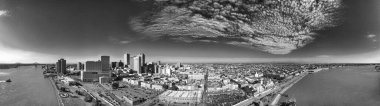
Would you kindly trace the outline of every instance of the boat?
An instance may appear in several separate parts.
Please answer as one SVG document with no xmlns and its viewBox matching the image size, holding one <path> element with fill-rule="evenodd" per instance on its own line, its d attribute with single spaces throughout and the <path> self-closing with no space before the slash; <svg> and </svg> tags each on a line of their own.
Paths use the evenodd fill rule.
<svg viewBox="0 0 380 106">
<path fill-rule="evenodd" d="M 12 82 L 11 79 L 9 79 L 4 82 Z"/>
</svg>

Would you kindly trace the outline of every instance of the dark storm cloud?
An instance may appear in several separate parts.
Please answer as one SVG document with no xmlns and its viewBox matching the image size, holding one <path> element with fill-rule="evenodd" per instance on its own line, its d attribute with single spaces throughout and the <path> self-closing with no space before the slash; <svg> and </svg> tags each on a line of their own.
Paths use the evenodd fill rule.
<svg viewBox="0 0 380 106">
<path fill-rule="evenodd" d="M 319 30 L 336 25 L 336 12 L 341 7 L 340 0 L 274 0 L 156 0 L 156 5 L 159 9 L 159 11 L 156 10 L 148 15 L 136 18 L 130 22 L 134 30 L 153 37 L 170 36 L 178 40 L 182 40 L 186 42 L 196 41 L 202 38 L 209 38 L 211 39 L 218 38 L 231 39 L 222 43 L 228 44 L 256 49 L 274 54 L 287 54 L 296 49 L 300 48 L 313 41 L 316 35 L 314 31 Z M 208 40 L 208 42 L 220 42 L 216 40 Z"/>
</svg>

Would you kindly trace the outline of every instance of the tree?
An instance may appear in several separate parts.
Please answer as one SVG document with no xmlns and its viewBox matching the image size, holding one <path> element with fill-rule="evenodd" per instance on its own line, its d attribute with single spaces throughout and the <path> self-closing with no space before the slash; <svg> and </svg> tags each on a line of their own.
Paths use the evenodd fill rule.
<svg viewBox="0 0 380 106">
<path fill-rule="evenodd" d="M 112 83 L 112 88 L 115 89 L 119 88 L 119 83 Z"/>
<path fill-rule="evenodd" d="M 93 98 L 88 94 L 87 94 L 84 99 L 86 102 L 91 102 Z"/>
</svg>

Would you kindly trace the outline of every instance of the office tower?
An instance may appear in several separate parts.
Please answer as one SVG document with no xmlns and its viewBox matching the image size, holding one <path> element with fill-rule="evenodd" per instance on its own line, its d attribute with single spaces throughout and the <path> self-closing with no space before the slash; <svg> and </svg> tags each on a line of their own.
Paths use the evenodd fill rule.
<svg viewBox="0 0 380 106">
<path fill-rule="evenodd" d="M 176 65 L 177 68 L 181 67 L 181 63 L 179 61 Z"/>
<path fill-rule="evenodd" d="M 124 62 L 125 66 L 131 65 L 130 62 L 130 54 L 126 53 L 124 55 Z"/>
<path fill-rule="evenodd" d="M 102 68 L 102 71 L 105 72 L 110 70 L 110 56 L 101 56 L 101 62 L 102 66 L 101 64 Z"/>
<path fill-rule="evenodd" d="M 145 67 L 149 68 L 147 69 L 148 71 L 148 73 L 156 73 L 155 70 L 155 65 L 153 64 L 149 64 Z"/>
<path fill-rule="evenodd" d="M 141 57 L 140 56 L 136 56 L 134 57 L 133 58 L 133 63 L 134 67 L 133 65 L 133 70 L 137 71 L 138 74 L 141 74 Z"/>
<path fill-rule="evenodd" d="M 121 59 L 117 64 L 118 67 L 124 67 L 124 64 Z"/>
<path fill-rule="evenodd" d="M 138 55 L 141 59 L 141 64 L 140 62 L 141 66 L 143 66 L 145 65 L 145 54 L 141 53 Z"/>
<path fill-rule="evenodd" d="M 111 65 L 112 70 L 113 69 L 117 67 L 117 62 L 112 62 Z"/>
<path fill-rule="evenodd" d="M 66 68 L 66 60 L 62 58 L 60 60 L 59 59 L 57 63 L 56 61 L 56 69 L 57 73 L 64 74 L 66 74 L 67 73 Z"/>
<path fill-rule="evenodd" d="M 101 61 L 86 61 L 85 66 L 85 71 L 88 72 L 101 72 L 102 70 L 102 65 L 103 65 Z"/>
<path fill-rule="evenodd" d="M 77 66 L 77 70 L 84 70 L 84 64 L 80 62 L 78 62 Z"/>
<path fill-rule="evenodd" d="M 60 69 L 61 71 L 60 64 L 61 64 L 59 60 L 56 62 L 55 70 L 56 68 L 56 73 L 60 73 L 61 72 Z"/>
<path fill-rule="evenodd" d="M 159 61 L 157 61 L 157 65 L 160 65 L 162 63 Z"/>
<path fill-rule="evenodd" d="M 155 64 L 154 65 L 154 73 L 159 74 L 160 74 L 159 71 L 159 65 Z"/>
</svg>

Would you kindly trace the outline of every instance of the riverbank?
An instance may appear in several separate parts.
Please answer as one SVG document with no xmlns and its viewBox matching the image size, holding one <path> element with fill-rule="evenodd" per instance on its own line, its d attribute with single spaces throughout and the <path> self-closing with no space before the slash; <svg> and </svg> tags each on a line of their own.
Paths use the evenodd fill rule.
<svg viewBox="0 0 380 106">
<path fill-rule="evenodd" d="M 58 103 L 59 106 L 64 106 L 62 99 L 59 95 L 60 91 L 58 90 L 54 80 L 52 79 L 54 78 L 49 77 L 51 78 L 48 78 L 51 84 L 55 91 L 55 93 Z"/>
<path fill-rule="evenodd" d="M 307 75 L 309 73 L 304 72 L 304 73 L 300 75 L 297 79 L 294 80 L 296 81 L 291 81 L 289 85 L 283 88 L 276 96 L 270 104 L 270 106 L 276 106 L 279 101 L 280 100 L 282 95 L 290 88 L 299 81 Z"/>
</svg>

